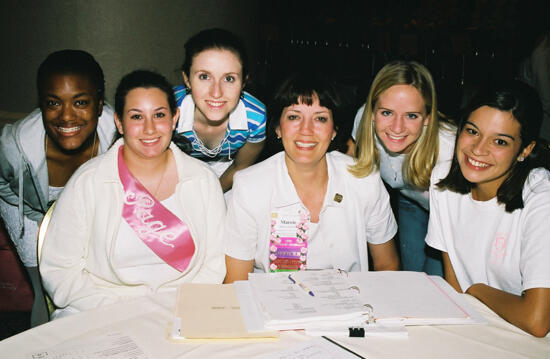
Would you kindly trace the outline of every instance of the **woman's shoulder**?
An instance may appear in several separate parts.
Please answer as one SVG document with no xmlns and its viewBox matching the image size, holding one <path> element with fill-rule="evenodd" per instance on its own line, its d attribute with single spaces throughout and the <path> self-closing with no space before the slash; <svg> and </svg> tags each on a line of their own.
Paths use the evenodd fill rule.
<svg viewBox="0 0 550 359">
<path fill-rule="evenodd" d="M 332 152 L 327 152 L 326 156 L 338 170 L 343 169 L 347 169 L 347 168 L 355 163 L 355 160 L 350 156 L 341 152 L 337 151 L 330 151 Z"/>
<path fill-rule="evenodd" d="M 248 183 L 253 182 L 257 182 L 264 183 L 271 182 L 277 172 L 282 170 L 284 167 L 284 151 L 282 151 L 260 162 L 241 170 L 237 171 L 234 176 L 234 180 L 239 182 L 244 181 Z"/>
<path fill-rule="evenodd" d="M 544 201 L 550 203 L 550 171 L 544 168 L 534 168 L 529 174 L 523 188 L 523 195 L 524 201 L 526 205 L 531 201 L 539 201 L 540 199 L 544 199 Z"/>
<path fill-rule="evenodd" d="M 441 161 L 436 164 L 436 165 L 432 170 L 430 183 L 432 184 L 436 184 L 448 175 L 451 165 L 452 161 L 449 159 L 447 160 Z"/>
<path fill-rule="evenodd" d="M 444 121 L 440 121 L 439 132 L 439 151 L 438 162 L 445 161 L 452 159 L 454 152 L 455 141 L 457 128 L 452 124 L 448 122 Z"/>
<path fill-rule="evenodd" d="M 186 86 L 182 85 L 176 85 L 178 86 L 174 86 L 173 89 L 177 105 L 178 106 L 182 105 L 181 104 L 181 103 L 187 94 L 187 90 Z"/>
<path fill-rule="evenodd" d="M 251 109 L 265 114 L 265 110 L 266 108 L 263 102 L 248 92 L 244 91 L 242 96 L 241 99 L 247 109 Z"/>
<path fill-rule="evenodd" d="M 2 127 L 0 131 L 1 137 L 1 142 L 4 146 L 7 143 L 11 144 L 15 142 L 19 141 L 23 138 L 30 138 L 34 140 L 38 133 L 45 133 L 43 125 L 41 112 L 39 108 L 37 108 L 25 117 L 13 123 L 7 124 Z"/>
<path fill-rule="evenodd" d="M 181 150 L 173 142 L 170 146 L 175 158 L 179 173 L 186 178 L 208 177 L 213 177 L 217 180 L 217 176 L 208 164 L 187 154 Z"/>
<path fill-rule="evenodd" d="M 355 187 L 368 188 L 372 187 L 372 183 L 375 182 L 381 181 L 379 170 L 374 169 L 368 176 L 358 177 L 354 176 L 349 170 L 350 166 L 355 165 L 355 159 L 352 157 L 338 151 L 333 151 L 328 153 L 327 154 L 327 160 L 329 161 L 332 168 L 332 173 L 337 176 L 337 178 L 348 183 Z"/>
</svg>

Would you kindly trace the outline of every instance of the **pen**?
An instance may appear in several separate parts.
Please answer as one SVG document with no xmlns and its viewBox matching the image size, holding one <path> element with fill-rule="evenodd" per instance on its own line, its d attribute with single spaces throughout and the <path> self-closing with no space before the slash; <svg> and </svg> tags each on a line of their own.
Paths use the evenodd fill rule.
<svg viewBox="0 0 550 359">
<path fill-rule="evenodd" d="M 314 293 L 306 286 L 302 283 L 297 281 L 293 278 L 291 274 L 289 274 L 288 277 L 289 279 L 292 283 L 297 285 L 310 295 L 310 296 L 314 296 Z"/>
</svg>

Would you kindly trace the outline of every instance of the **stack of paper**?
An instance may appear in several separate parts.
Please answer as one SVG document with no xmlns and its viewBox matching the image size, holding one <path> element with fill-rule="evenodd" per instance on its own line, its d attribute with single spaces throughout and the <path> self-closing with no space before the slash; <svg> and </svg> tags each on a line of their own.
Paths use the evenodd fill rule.
<svg viewBox="0 0 550 359">
<path fill-rule="evenodd" d="M 335 270 L 321 270 L 319 271 L 303 271 L 291 273 L 249 274 L 249 282 L 254 300 L 259 309 L 265 328 L 279 330 L 306 329 L 311 331 L 326 328 L 334 328 L 338 329 L 356 326 L 366 326 L 370 313 L 379 325 L 424 325 L 485 323 L 484 319 L 449 285 L 441 277 L 434 277 L 418 272 L 358 272 L 348 273 Z"/>
<path fill-rule="evenodd" d="M 249 281 L 254 297 L 259 306 L 266 328 L 280 330 L 305 329 L 309 327 L 340 327 L 364 325 L 368 309 L 361 302 L 357 292 L 340 272 L 333 270 L 324 270 L 322 271 L 304 271 L 291 273 L 249 274 Z"/>
</svg>

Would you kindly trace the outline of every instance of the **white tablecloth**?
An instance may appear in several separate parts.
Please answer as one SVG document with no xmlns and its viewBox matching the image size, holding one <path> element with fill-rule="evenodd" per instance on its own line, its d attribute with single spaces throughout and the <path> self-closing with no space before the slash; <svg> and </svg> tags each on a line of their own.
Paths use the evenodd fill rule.
<svg viewBox="0 0 550 359">
<path fill-rule="evenodd" d="M 30 353 L 58 345 L 67 344 L 98 333 L 122 331 L 130 335 L 150 359 L 187 358 L 244 358 L 248 359 L 287 348 L 311 338 L 300 332 L 282 332 L 280 340 L 272 342 L 255 342 L 247 341 L 225 342 L 174 343 L 167 340 L 168 321 L 173 317 L 175 298 L 175 292 L 158 294 L 146 297 L 137 298 L 53 321 L 6 339 L 0 342 L 0 357 L 8 359 L 23 358 Z M 488 321 L 488 325 L 464 325 L 408 327 L 409 335 L 407 339 L 371 338 L 332 338 L 368 359 L 385 358 L 442 358 L 447 359 L 460 358 L 479 359 L 498 358 L 550 358 L 550 337 L 542 338 L 535 338 L 506 322 L 473 297 L 465 295 L 472 304 Z"/>
</svg>

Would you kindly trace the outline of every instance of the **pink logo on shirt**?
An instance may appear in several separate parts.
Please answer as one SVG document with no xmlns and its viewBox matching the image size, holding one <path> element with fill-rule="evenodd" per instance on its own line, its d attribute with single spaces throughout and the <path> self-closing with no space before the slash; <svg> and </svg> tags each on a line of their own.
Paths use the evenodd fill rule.
<svg viewBox="0 0 550 359">
<path fill-rule="evenodd" d="M 506 255 L 506 251 L 508 236 L 508 234 L 502 233 L 497 233 L 494 241 L 492 246 L 491 255 L 491 259 L 493 263 L 501 263 Z"/>
</svg>

